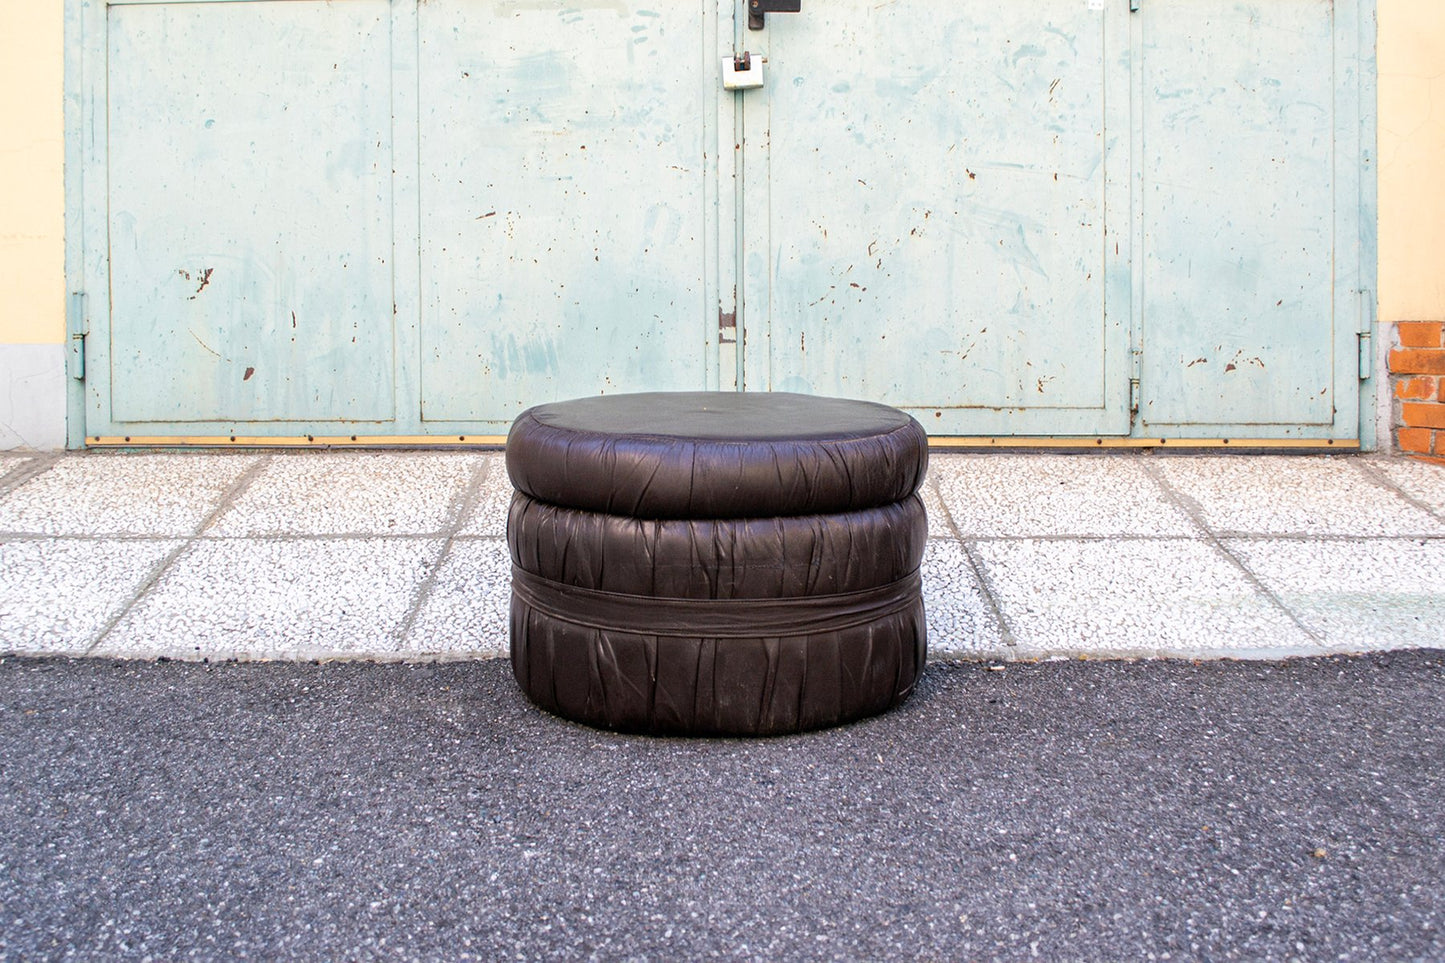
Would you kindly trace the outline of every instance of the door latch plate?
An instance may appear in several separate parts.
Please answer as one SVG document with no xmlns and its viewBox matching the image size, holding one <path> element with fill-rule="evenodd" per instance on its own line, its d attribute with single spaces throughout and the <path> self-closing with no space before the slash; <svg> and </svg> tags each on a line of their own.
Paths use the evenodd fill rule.
<svg viewBox="0 0 1445 963">
<path fill-rule="evenodd" d="M 749 0 L 749 10 L 748 29 L 753 30 L 762 30 L 765 26 L 765 13 L 796 13 L 801 11 L 801 0 Z"/>
</svg>

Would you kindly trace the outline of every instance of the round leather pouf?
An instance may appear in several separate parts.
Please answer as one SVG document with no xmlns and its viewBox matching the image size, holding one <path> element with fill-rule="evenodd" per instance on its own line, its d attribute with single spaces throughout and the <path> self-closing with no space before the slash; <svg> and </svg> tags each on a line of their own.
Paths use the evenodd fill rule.
<svg viewBox="0 0 1445 963">
<path fill-rule="evenodd" d="M 513 570 L 511 653 L 514 674 L 526 695 L 541 707 L 575 721 L 612 729 L 663 734 L 773 735 L 829 726 L 885 711 L 908 697 L 924 665 L 926 640 L 919 568 L 926 541 L 926 515 L 916 492 L 927 466 L 926 436 L 913 418 L 882 405 L 781 394 L 657 393 L 606 397 L 540 406 L 519 416 L 509 439 L 506 464 L 517 489 L 507 523 Z"/>
<path fill-rule="evenodd" d="M 868 508 L 899 501 L 916 492 L 927 470 L 927 436 L 919 422 L 901 411 L 876 403 L 784 393 L 682 392 L 602 396 L 541 405 L 525 411 L 515 420 L 507 440 L 507 466 L 514 488 L 551 504 L 639 518 L 735 518 L 828 513 Z"/>
</svg>

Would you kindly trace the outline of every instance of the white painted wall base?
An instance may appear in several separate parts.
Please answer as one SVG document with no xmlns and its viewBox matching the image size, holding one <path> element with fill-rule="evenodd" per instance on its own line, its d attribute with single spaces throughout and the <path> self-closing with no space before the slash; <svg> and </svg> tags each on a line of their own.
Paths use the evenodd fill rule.
<svg viewBox="0 0 1445 963">
<path fill-rule="evenodd" d="M 28 449 L 35 450 L 59 450 L 66 446 L 67 381 L 64 346 L 59 344 L 0 344 L 0 450 Z"/>
</svg>

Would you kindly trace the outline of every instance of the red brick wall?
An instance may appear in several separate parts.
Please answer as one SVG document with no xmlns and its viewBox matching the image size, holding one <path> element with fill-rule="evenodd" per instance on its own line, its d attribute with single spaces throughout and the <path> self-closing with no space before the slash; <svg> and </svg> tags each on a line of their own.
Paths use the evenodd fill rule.
<svg viewBox="0 0 1445 963">
<path fill-rule="evenodd" d="M 1400 451 L 1445 463 L 1445 325 L 1440 322 L 1401 322 L 1396 326 L 1399 346 L 1390 351 L 1389 366 L 1395 401 L 1395 440 Z"/>
</svg>

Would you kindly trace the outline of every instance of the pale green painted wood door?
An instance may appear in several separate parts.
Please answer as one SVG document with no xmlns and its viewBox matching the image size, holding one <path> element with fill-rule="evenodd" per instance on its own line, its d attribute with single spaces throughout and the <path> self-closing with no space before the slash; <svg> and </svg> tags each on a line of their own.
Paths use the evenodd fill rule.
<svg viewBox="0 0 1445 963">
<path fill-rule="evenodd" d="M 1371 0 L 1137 0 L 1039 0 L 1029 3 L 813 0 L 751 32 L 741 3 L 563 5 L 495 0 L 125 0 L 70 0 L 67 13 L 81 52 L 69 83 L 73 179 L 71 286 L 85 293 L 84 412 L 87 436 L 455 436 L 500 433 L 523 406 L 562 397 L 628 390 L 710 387 L 806 391 L 874 398 L 909 408 L 937 435 L 1354 438 L 1360 429 L 1360 332 L 1373 286 L 1373 5 Z M 722 91 L 720 62 L 746 49 L 766 63 L 762 89 Z"/>
<path fill-rule="evenodd" d="M 714 29 L 697 5 L 633 2 L 599 5 L 477 3 L 473 0 L 431 0 L 420 5 L 420 59 L 421 411 L 427 428 L 467 429 L 480 422 L 503 428 L 527 405 L 558 398 L 633 390 L 693 390 L 716 385 L 715 208 L 715 117 L 719 96 L 714 64 L 702 52 Z"/>
<path fill-rule="evenodd" d="M 632 2 L 579 6 L 462 0 L 237 0 L 96 2 L 71 8 L 89 45 L 83 69 L 86 289 L 91 331 L 87 339 L 86 434 L 93 437 L 407 436 L 499 434 L 527 404 L 600 392 L 718 387 L 718 126 L 734 109 L 717 84 L 717 23 L 697 6 Z"/>
<path fill-rule="evenodd" d="M 1141 266 L 1137 278 L 1142 349 L 1140 432 L 1158 436 L 1354 438 L 1358 430 L 1361 359 L 1357 333 L 1368 330 L 1373 281 L 1371 227 L 1362 221 L 1362 198 L 1369 187 L 1369 142 L 1362 143 L 1361 26 L 1357 4 L 1327 0 L 1144 0 L 1137 18 L 1142 53 L 1138 82 Z"/>
<path fill-rule="evenodd" d="M 744 92 L 745 383 L 749 389 L 783 389 L 866 397 L 910 409 L 934 432 L 946 434 L 1125 434 L 1129 429 L 1128 121 L 1127 4 L 1096 10 L 1082 2 L 1025 3 L 837 0 L 766 18 L 766 29 L 744 39 L 767 56 L 767 86 Z"/>
<path fill-rule="evenodd" d="M 860 395 L 912 409 L 935 433 L 971 435 L 1132 435 L 1136 437 L 1355 439 L 1360 433 L 1361 331 L 1367 331 L 1373 274 L 1371 136 L 1372 8 L 1352 0 L 1111 0 L 1023 3 L 833 0 L 767 18 L 765 29 L 740 39 L 766 60 L 767 86 L 744 92 L 744 383 L 749 387 Z"/>
<path fill-rule="evenodd" d="M 103 98 L 93 104 L 106 139 L 91 169 L 98 216 L 86 220 L 97 249 L 109 253 L 109 314 L 102 314 L 89 346 L 100 355 L 89 367 L 90 434 L 121 433 L 156 425 L 155 432 L 294 431 L 297 424 L 356 422 L 379 426 L 394 424 L 396 361 L 394 243 L 391 15 L 385 0 L 353 0 L 347 3 L 202 3 L 101 5 L 94 21 L 104 35 Z M 107 291 L 90 288 L 90 300 L 104 307 Z"/>
</svg>

